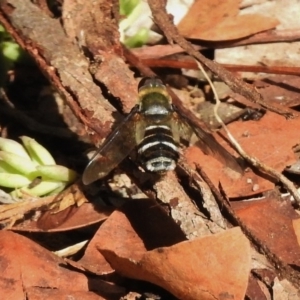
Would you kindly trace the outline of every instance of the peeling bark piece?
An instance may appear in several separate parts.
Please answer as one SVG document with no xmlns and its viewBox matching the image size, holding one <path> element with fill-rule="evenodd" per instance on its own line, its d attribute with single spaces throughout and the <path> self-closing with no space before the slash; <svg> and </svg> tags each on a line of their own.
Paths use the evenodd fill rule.
<svg viewBox="0 0 300 300">
<path fill-rule="evenodd" d="M 266 287 L 270 290 L 272 286 L 274 283 L 274 281 L 277 276 L 276 271 L 273 269 L 252 269 L 252 273 L 264 283 Z M 267 259 L 266 257 L 265 259 Z"/>
<path fill-rule="evenodd" d="M 227 1 L 217 0 L 198 0 L 190 7 L 189 11 L 179 24 L 178 28 L 181 34 L 187 38 L 208 40 L 211 41 L 224 41 L 242 38 L 259 32 L 271 29 L 277 26 L 279 22 L 277 19 L 256 14 L 238 15 L 240 0 L 231 0 Z"/>
<path fill-rule="evenodd" d="M 294 210 L 289 201 L 278 201 L 275 199 L 265 199 L 263 200 L 241 202 L 231 202 L 233 208 L 237 215 L 254 235 L 267 246 L 269 250 L 287 264 L 300 266 L 300 249 L 294 229 L 291 222 L 296 219 L 299 220 L 299 215 Z"/>
<path fill-rule="evenodd" d="M 133 78 L 133 72 L 129 70 L 127 65 L 123 59 L 119 56 L 113 53 L 105 52 L 102 51 L 100 56 L 102 61 L 94 75 L 96 79 L 104 84 L 108 88 L 112 95 L 120 100 L 123 106 L 123 111 L 128 114 L 137 103 L 138 95 L 137 81 Z"/>
<path fill-rule="evenodd" d="M 173 172 L 168 172 L 165 176 L 156 182 L 153 188 L 159 201 L 168 205 L 172 219 L 178 224 L 189 240 L 199 237 L 209 235 L 213 232 L 224 230 L 217 222 L 203 218 L 199 212 L 199 208 L 194 204 L 184 190 L 182 186 L 178 183 L 178 179 Z M 199 198 L 201 197 L 199 194 Z"/>
<path fill-rule="evenodd" d="M 122 57 L 122 49 L 118 27 L 119 20 L 118 19 L 118 2 L 109 2 L 106 0 L 91 1 L 79 0 L 68 0 L 63 2 L 63 13 L 64 23 L 69 36 L 74 37 L 76 36 L 78 40 L 83 42 L 85 47 L 93 54 L 95 62 L 100 62 L 94 73 L 94 77 L 100 82 L 103 83 L 114 97 L 119 98 L 122 103 L 124 112 L 128 113 L 136 103 L 137 97 L 137 83 L 133 76 L 133 72 L 131 72 Z"/>
<path fill-rule="evenodd" d="M 299 91 L 300 80 L 299 76 L 285 75 L 273 75 L 272 77 L 263 79 L 258 79 L 254 84 L 265 100 L 271 103 L 278 104 L 288 107 L 300 106 Z"/>
<path fill-rule="evenodd" d="M 259 77 L 252 83 L 267 102 L 273 105 L 280 105 L 283 107 L 296 107 L 300 105 L 299 92 L 300 79 L 299 76 L 289 75 L 274 75 L 268 78 L 259 78 L 261 75 L 257 74 L 257 76 L 251 74 L 251 77 Z M 258 108 L 260 107 L 257 104 L 251 103 L 244 97 L 234 92 L 230 91 L 228 96 L 232 98 L 238 102 L 243 104 L 249 107 Z M 276 67 L 280 69 L 282 67 Z"/>
<path fill-rule="evenodd" d="M 137 279 L 151 282 L 164 288 L 180 299 L 200 299 L 204 300 L 221 299 L 243 299 L 246 291 L 251 262 L 250 247 L 249 242 L 239 228 L 234 228 L 221 233 L 180 243 L 170 247 L 158 248 L 134 257 L 129 256 L 123 251 L 113 245 L 103 245 L 98 249 L 107 259 L 115 270 L 126 276 Z"/>
</svg>

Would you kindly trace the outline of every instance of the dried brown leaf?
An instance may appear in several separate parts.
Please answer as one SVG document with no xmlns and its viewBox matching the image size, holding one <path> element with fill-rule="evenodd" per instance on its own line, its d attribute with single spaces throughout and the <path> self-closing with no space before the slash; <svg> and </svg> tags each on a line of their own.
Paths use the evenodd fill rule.
<svg viewBox="0 0 300 300">
<path fill-rule="evenodd" d="M 300 118 L 289 120 L 272 112 L 267 112 L 265 116 L 259 121 L 246 121 L 248 122 L 239 121 L 229 124 L 228 129 L 246 152 L 251 156 L 257 157 L 262 162 L 278 171 L 283 171 L 284 168 L 296 161 L 293 149 L 294 146 L 299 143 L 299 134 L 298 129 L 300 125 Z M 214 159 L 203 154 L 199 149 L 194 147 L 186 149 L 186 157 L 189 163 L 198 163 L 204 170 L 216 187 L 221 182 L 222 186 L 228 197 L 243 197 L 259 193 L 273 188 L 275 184 L 260 175 L 257 175 L 251 171 L 244 172 L 244 176 L 240 177 L 226 168 Z M 217 137 L 218 141 L 225 147 L 229 146 L 224 140 Z"/>
<path fill-rule="evenodd" d="M 223 165 L 217 160 L 204 154 L 198 147 L 193 146 L 188 148 L 185 152 L 185 156 L 187 160 L 191 165 L 196 163 L 203 168 L 205 172 L 209 177 L 213 184 L 217 187 L 221 183 L 222 187 L 226 194 L 230 198 L 243 197 L 259 193 L 259 192 L 272 189 L 275 185 L 273 183 L 257 175 L 252 172 L 247 172 L 242 176 L 231 170 Z"/>
<path fill-rule="evenodd" d="M 221 233 L 180 243 L 170 247 L 158 248 L 145 253 L 140 252 L 139 256 L 131 257 L 118 248 L 103 245 L 99 248 L 101 252 L 116 270 L 126 276 L 137 279 L 149 281 L 162 287 L 174 294 L 177 297 L 181 299 L 222 299 L 227 296 L 236 299 L 243 299 L 247 286 L 251 259 L 249 242 L 239 228 L 234 228 Z"/>
<path fill-rule="evenodd" d="M 127 202 L 121 209 L 114 212 L 111 215 L 99 229 L 89 244 L 84 255 L 78 262 L 86 269 L 97 274 L 106 274 L 115 271 L 97 249 L 104 247 L 115 248 L 122 252 L 125 256 L 131 257 L 137 261 L 147 250 L 162 246 L 172 245 L 185 239 L 184 235 L 178 226 L 166 214 L 156 202 L 146 199 L 139 199 L 139 200 Z"/>
<path fill-rule="evenodd" d="M 85 203 L 79 207 L 74 205 L 64 210 L 54 214 L 51 210 L 44 212 L 38 220 L 26 220 L 13 226 L 12 229 L 20 231 L 40 232 L 45 231 L 50 232 L 54 232 L 65 231 L 79 228 L 91 225 L 97 223 L 106 219 L 114 209 L 103 205 L 98 205 L 94 203 Z"/>
<path fill-rule="evenodd" d="M 292 221 L 293 226 L 297 239 L 299 247 L 300 245 L 300 219 L 296 219 Z"/>
<path fill-rule="evenodd" d="M 274 105 L 279 105 L 286 107 L 295 107 L 300 105 L 300 101 L 299 96 L 300 89 L 299 88 L 300 80 L 299 76 L 289 75 L 273 75 L 272 77 L 261 79 L 256 80 L 252 83 L 263 97 L 265 101 Z M 242 96 L 237 94 L 230 91 L 228 95 L 240 103 L 243 103 L 249 106 L 249 102 Z M 253 102 L 252 105 L 254 107 L 255 104 Z M 257 104 L 255 108 L 259 108 Z M 259 77 L 260 75 L 256 75 Z M 272 67 L 269 68 L 272 69 Z"/>
<path fill-rule="evenodd" d="M 276 27 L 279 23 L 277 19 L 260 15 L 249 14 L 247 15 L 238 15 L 240 0 L 231 0 L 227 1 L 217 0 L 199 0 L 194 2 L 186 16 L 181 21 L 178 26 L 180 33 L 187 38 L 208 40 L 211 41 L 220 41 L 238 39 L 263 31 Z"/>
<path fill-rule="evenodd" d="M 300 267 L 300 249 L 293 226 L 293 220 L 299 220 L 299 215 L 296 213 L 291 205 L 290 201 L 280 201 L 271 198 L 261 200 L 241 202 L 232 202 L 232 207 L 238 216 L 252 233 L 269 248 L 271 252 L 275 254 L 283 260 L 287 264 L 292 264 Z"/>
<path fill-rule="evenodd" d="M 0 289 L 1 299 L 66 299 L 71 297 L 73 299 L 112 299 L 112 294 L 118 300 L 124 293 L 124 289 L 113 284 L 104 281 L 94 276 L 89 278 L 82 272 L 76 272 L 61 258 L 25 237 L 10 231 L 0 231 L 0 238 L 1 242 L 0 257 L 1 262 Z"/>
<path fill-rule="evenodd" d="M 32 289 L 38 287 L 44 290 L 57 290 L 57 300 L 73 293 L 77 293 L 81 294 L 81 299 L 85 299 L 85 293 L 87 297 L 86 299 L 104 299 L 96 294 L 92 298 L 89 289 L 89 280 L 84 274 L 69 270 L 64 260 L 26 238 L 10 231 L 0 231 L 1 247 L 0 252 L 1 266 L 0 270 L 1 276 L 0 284 L 1 296 L 2 299 L 36 299 L 36 293 L 32 293 Z M 27 295 L 32 295 L 32 298 L 28 298 Z M 99 285 L 101 285 L 101 280 L 99 279 Z M 105 290 L 101 292 L 105 295 Z M 102 290 L 100 288 L 98 292 Z"/>
</svg>

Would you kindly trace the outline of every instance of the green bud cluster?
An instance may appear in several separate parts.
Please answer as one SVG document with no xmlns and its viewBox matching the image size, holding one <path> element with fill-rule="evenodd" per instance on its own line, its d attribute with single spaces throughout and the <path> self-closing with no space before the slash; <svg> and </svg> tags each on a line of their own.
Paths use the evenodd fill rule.
<svg viewBox="0 0 300 300">
<path fill-rule="evenodd" d="M 77 173 L 69 168 L 56 164 L 54 159 L 47 149 L 45 148 L 33 139 L 23 135 L 21 138 L 23 145 L 13 140 L 0 137 L 0 186 L 14 189 L 10 193 L 12 197 L 21 198 L 26 195 L 39 196 L 43 196 L 57 193 L 63 190 L 66 186 L 74 181 L 77 177 Z"/>
</svg>

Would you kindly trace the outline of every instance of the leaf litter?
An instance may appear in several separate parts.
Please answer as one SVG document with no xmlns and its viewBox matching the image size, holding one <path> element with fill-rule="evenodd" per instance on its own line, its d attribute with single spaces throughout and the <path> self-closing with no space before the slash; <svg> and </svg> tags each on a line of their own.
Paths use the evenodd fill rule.
<svg viewBox="0 0 300 300">
<path fill-rule="evenodd" d="M 72 296 L 76 299 L 116 299 L 125 294 L 124 289 L 97 276 L 119 274 L 125 277 L 147 281 L 162 287 L 180 299 L 223 299 L 228 298 L 243 299 L 246 294 L 251 299 L 255 299 L 254 289 L 261 295 L 269 296 L 267 287 L 272 288 L 276 297 L 296 295 L 289 265 L 299 266 L 299 216 L 292 206 L 290 200 L 266 196 L 266 192 L 278 188 L 278 183 L 255 171 L 247 170 L 243 176 L 232 173 L 213 158 L 205 155 L 195 145 L 185 149 L 185 157 L 190 164 L 199 164 L 204 169 L 215 187 L 221 188 L 228 200 L 235 198 L 246 198 L 251 201 L 233 201 L 229 202 L 238 219 L 244 224 L 243 231 L 231 220 L 227 223 L 229 229 L 199 237 L 187 233 L 172 213 L 174 208 L 184 204 L 174 196 L 182 187 L 178 181 L 184 186 L 184 177 L 174 177 L 165 181 L 173 185 L 165 188 L 163 181 L 152 188 L 140 186 L 145 194 L 166 199 L 164 204 L 144 199 L 129 202 L 108 216 L 112 210 L 97 207 L 90 203 L 84 203 L 73 211 L 64 209 L 56 214 L 47 211 L 38 221 L 22 222 L 27 213 L 40 207 L 32 207 L 17 217 L 22 220 L 18 226 L 29 231 L 36 229 L 43 231 L 69 230 L 106 220 L 93 235 L 82 256 L 77 262 L 72 261 L 72 269 L 66 262 L 35 243 L 15 233 L 2 231 L 2 259 L 5 263 L 2 272 L 3 279 L 13 279 L 15 290 L 5 283 L 2 287 L 3 295 L 32 299 L 37 299 L 46 293 L 48 298 Z M 242 146 L 251 154 L 280 172 L 297 160 L 292 149 L 299 143 L 298 118 L 287 120 L 282 116 L 269 111 L 258 121 L 235 121 L 227 127 Z M 215 1 L 200 1 L 206 11 L 193 8 L 179 26 L 180 32 L 190 38 L 214 41 L 242 38 L 275 27 L 278 23 L 277 18 L 258 15 L 239 15 L 240 1 Z M 121 47 L 114 38 L 119 34 L 115 30 L 110 40 L 117 44 L 113 48 L 109 43 L 102 49 L 105 62 L 96 77 L 99 81 L 121 99 L 124 111 L 128 111 L 132 105 L 133 98 L 126 96 L 126 86 L 130 87 L 130 93 L 134 95 L 136 88 L 131 71 L 119 72 L 118 69 L 126 68 L 123 62 L 114 63 Z M 100 136 L 95 138 L 96 143 L 111 126 L 112 109 L 105 104 L 98 112 L 91 102 L 87 105 L 82 95 L 80 104 L 88 117 L 94 116 L 90 123 L 81 117 L 77 106 L 72 108 L 90 129 L 97 129 Z M 271 262 L 271 267 L 262 266 L 255 271 L 253 267 L 253 250 L 248 239 L 261 250 Z M 192 16 L 196 11 L 204 12 L 202 29 L 198 31 L 192 25 Z M 269 86 L 264 95 L 273 99 L 279 91 L 282 76 L 276 76 L 277 86 Z M 88 45 L 95 56 L 97 29 L 88 36 Z M 214 137 L 234 155 L 222 132 Z M 263 278 L 256 275 L 269 271 L 273 277 L 269 286 Z M 198 213 L 204 219 L 210 219 L 210 212 L 200 209 Z M 278 265 L 272 260 L 271 255 L 279 259 Z M 264 196 L 261 200 L 249 198 L 253 196 Z M 297 91 L 285 97 L 297 97 Z M 292 82 L 290 77 L 286 77 L 285 84 Z M 68 89 L 62 89 L 64 94 L 69 89 L 68 83 L 64 83 Z M 198 192 L 194 198 L 201 202 Z M 74 202 L 71 194 L 67 201 Z M 173 215 L 178 224 L 168 216 Z M 249 232 L 257 238 L 254 242 Z M 0 13 L 6 10 L 0 5 Z M 124 83 L 117 87 L 119 80 Z M 192 216 L 190 223 L 197 219 Z M 94 276 L 92 281 L 88 271 Z M 191 191 L 187 196 L 193 198 Z M 60 68 L 59 64 L 55 64 L 56 69 Z M 288 279 L 282 280 L 279 275 Z M 185 213 L 190 216 L 189 209 Z M 194 5 L 200 5 L 198 0 Z M 71 32 L 76 36 L 76 30 Z M 153 0 L 149 4 L 156 4 Z"/>
<path fill-rule="evenodd" d="M 135 212 L 136 206 L 132 202 L 125 205 L 122 211 L 115 212 L 99 230 L 95 237 L 98 241 L 92 241 L 90 245 L 96 247 L 113 268 L 117 272 L 128 277 L 151 282 L 160 285 L 181 299 L 211 299 L 227 292 L 238 298 L 244 293 L 247 285 L 250 265 L 250 246 L 249 242 L 238 228 L 226 231 L 217 235 L 194 239 L 193 241 L 179 242 L 184 236 L 177 225 L 168 221 L 160 208 L 151 207 L 155 202 L 138 201 L 139 217 Z M 227 280 L 223 277 L 223 271 L 227 262 L 231 262 L 227 268 L 232 271 Z M 238 288 L 229 288 L 235 277 L 239 284 Z M 141 224 L 140 219 L 149 221 L 145 224 Z M 216 286 L 214 281 L 219 281 L 223 283 Z M 116 239 L 111 239 L 112 232 Z M 80 262 L 85 266 L 84 259 Z M 222 255 L 219 255 L 221 247 Z M 92 259 L 91 251 L 89 257 Z M 210 255 L 206 256 L 209 251 Z"/>
<path fill-rule="evenodd" d="M 293 151 L 293 147 L 299 143 L 299 134 L 297 129 L 300 125 L 298 118 L 291 120 L 287 120 L 283 117 L 273 113 L 268 112 L 260 121 L 237 121 L 228 125 L 228 129 L 246 151 L 280 172 L 284 170 L 286 166 L 292 164 L 296 161 L 296 157 Z M 225 169 L 219 162 L 202 154 L 198 147 L 191 147 L 186 150 L 186 156 L 188 161 L 200 164 L 209 175 L 216 187 L 220 181 L 229 198 L 235 198 L 257 194 L 261 193 L 270 189 L 274 188 L 274 183 L 267 179 L 264 179 L 261 175 L 257 175 L 252 171 L 246 172 L 244 176 L 240 177 L 235 174 L 231 175 L 229 170 Z M 226 147 L 226 142 L 217 136 L 216 138 Z M 266 141 L 266 135 L 268 138 Z"/>
</svg>

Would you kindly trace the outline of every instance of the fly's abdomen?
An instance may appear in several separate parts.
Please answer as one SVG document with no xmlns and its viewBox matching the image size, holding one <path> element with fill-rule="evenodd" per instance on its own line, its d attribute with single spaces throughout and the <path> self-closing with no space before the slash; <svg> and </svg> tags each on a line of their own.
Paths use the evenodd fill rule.
<svg viewBox="0 0 300 300">
<path fill-rule="evenodd" d="M 148 126 L 145 130 L 145 135 L 143 140 L 139 145 L 137 150 L 140 161 L 145 170 L 152 172 L 162 173 L 170 170 L 174 170 L 179 157 L 178 146 L 174 140 L 172 134 L 171 130 L 169 126 L 163 125 L 154 125 Z"/>
</svg>

